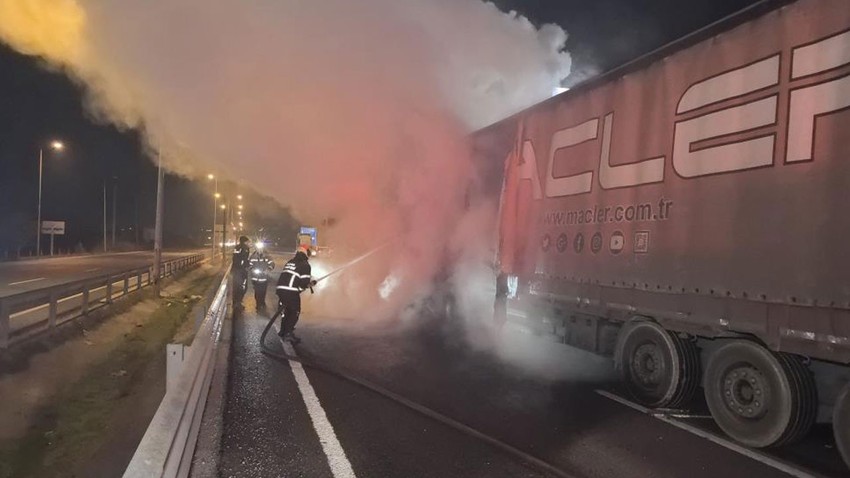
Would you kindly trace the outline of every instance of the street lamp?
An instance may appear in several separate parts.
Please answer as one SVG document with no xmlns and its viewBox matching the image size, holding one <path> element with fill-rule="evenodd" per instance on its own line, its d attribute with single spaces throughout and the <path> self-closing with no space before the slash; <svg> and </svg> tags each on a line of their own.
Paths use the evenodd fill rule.
<svg viewBox="0 0 850 478">
<path fill-rule="evenodd" d="M 154 287 L 154 295 L 160 298 L 162 273 L 162 256 L 163 234 L 164 198 L 164 186 L 165 172 L 162 166 L 162 152 L 159 148 L 157 151 L 157 178 L 156 201 L 155 227 L 154 238 L 154 263 L 153 267 L 155 278 Z"/>
<path fill-rule="evenodd" d="M 222 240 L 221 245 L 222 261 L 223 264 L 226 259 L 226 240 L 227 234 L 226 230 L 227 218 L 226 211 L 227 207 L 224 201 L 219 207 L 222 211 Z"/>
<path fill-rule="evenodd" d="M 112 208 L 112 247 L 114 248 L 116 244 L 117 202 L 117 195 L 118 177 L 113 175 L 113 185 Z M 104 251 L 106 251 L 106 213 L 105 190 L 105 186 L 106 182 L 104 182 Z"/>
<path fill-rule="evenodd" d="M 39 147 L 39 178 L 38 197 L 37 220 L 37 257 L 41 256 L 40 240 L 41 236 L 41 216 L 42 194 L 43 161 L 43 147 Z M 56 152 L 64 150 L 64 144 L 60 141 L 54 140 L 50 142 L 49 147 Z"/>
<path fill-rule="evenodd" d="M 212 230 L 212 238 L 211 242 L 212 246 L 211 255 L 211 261 L 215 260 L 215 235 L 217 211 L 217 202 L 220 197 L 220 193 L 218 193 L 217 184 L 217 177 L 211 173 L 207 175 L 208 180 L 214 180 L 214 202 Z"/>
</svg>

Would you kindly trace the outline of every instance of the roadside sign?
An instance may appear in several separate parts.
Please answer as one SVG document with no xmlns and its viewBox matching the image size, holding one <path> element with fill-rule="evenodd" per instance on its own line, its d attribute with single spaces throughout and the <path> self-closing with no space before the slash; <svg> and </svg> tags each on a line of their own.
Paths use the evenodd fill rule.
<svg viewBox="0 0 850 478">
<path fill-rule="evenodd" d="M 60 235 L 65 235 L 65 221 L 42 221 L 41 230 L 41 234 Z"/>
</svg>

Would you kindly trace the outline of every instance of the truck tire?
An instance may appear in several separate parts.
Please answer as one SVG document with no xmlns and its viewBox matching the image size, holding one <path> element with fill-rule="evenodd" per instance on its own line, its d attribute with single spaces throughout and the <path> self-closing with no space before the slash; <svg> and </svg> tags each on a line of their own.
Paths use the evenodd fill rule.
<svg viewBox="0 0 850 478">
<path fill-rule="evenodd" d="M 616 364 L 627 388 L 636 401 L 646 406 L 655 408 L 662 407 L 676 408 L 684 406 L 691 401 L 699 384 L 700 366 L 699 353 L 695 344 L 668 331 L 655 322 L 643 320 L 636 320 L 625 326 L 621 332 L 618 342 Z"/>
<path fill-rule="evenodd" d="M 813 376 L 799 357 L 790 354 L 774 353 L 754 342 L 746 340 L 732 340 L 715 350 L 708 362 L 704 381 L 705 397 L 712 415 L 717 423 L 729 436 L 745 445 L 757 448 L 786 445 L 797 441 L 808 433 L 816 419 L 818 400 Z"/>
<path fill-rule="evenodd" d="M 837 447 L 848 467 L 850 467 L 850 382 L 844 388 L 836 404 L 833 420 L 833 428 Z"/>
</svg>

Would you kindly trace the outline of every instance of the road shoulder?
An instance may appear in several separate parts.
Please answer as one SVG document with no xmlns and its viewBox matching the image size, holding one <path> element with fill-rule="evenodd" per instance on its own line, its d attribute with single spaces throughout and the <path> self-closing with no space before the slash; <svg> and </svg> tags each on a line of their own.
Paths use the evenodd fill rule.
<svg viewBox="0 0 850 478">
<path fill-rule="evenodd" d="M 162 300 L 146 300 L 78 337 L 33 357 L 27 369 L 0 377 L 0 393 L 6 405 L 0 409 L 0 429 L 3 433 L 0 445 L 3 466 L 0 476 L 53 476 L 65 474 L 71 469 L 79 476 L 116 476 L 126 465 L 164 393 L 165 371 L 164 345 L 170 341 L 195 304 L 192 296 L 201 295 L 214 282 L 215 269 L 201 268 L 181 277 L 167 287 Z"/>
</svg>

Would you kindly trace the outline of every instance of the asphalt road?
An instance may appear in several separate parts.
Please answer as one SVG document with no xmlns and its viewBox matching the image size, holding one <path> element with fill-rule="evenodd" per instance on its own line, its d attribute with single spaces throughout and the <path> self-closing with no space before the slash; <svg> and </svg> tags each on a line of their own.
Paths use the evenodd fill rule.
<svg viewBox="0 0 850 478">
<path fill-rule="evenodd" d="M 4 262 L 0 263 L 0 297 L 6 296 L 29 290 L 33 290 L 89 277 L 95 277 L 114 272 L 140 267 L 145 267 L 153 262 L 153 252 L 149 251 L 109 254 L 102 254 Z M 203 251 L 165 251 L 162 256 L 165 260 Z"/>
<path fill-rule="evenodd" d="M 434 318 L 367 328 L 306 315 L 297 328 L 303 342 L 295 348 L 300 356 L 366 379 L 551 464 L 577 478 L 608 477 L 768 478 L 788 475 L 767 464 L 600 395 L 597 390 L 618 390 L 608 360 L 523 332 L 521 328 L 509 326 L 498 334 L 480 326 L 460 327 L 456 322 Z M 220 477 L 328 476 L 391 477 L 538 477 L 550 475 L 515 456 L 352 383 L 309 367 L 279 362 L 260 353 L 258 339 L 268 315 L 255 313 L 251 293 L 245 297 L 246 310 L 235 318 L 233 349 L 224 418 Z M 833 450 L 828 450 L 821 476 L 844 476 Z M 689 420 L 698 427 L 711 431 L 710 420 L 698 416 Z M 817 440 L 797 450 L 785 450 L 784 455 L 793 455 L 807 446 L 819 446 Z M 268 338 L 273 347 L 283 347 L 275 335 Z"/>
</svg>

